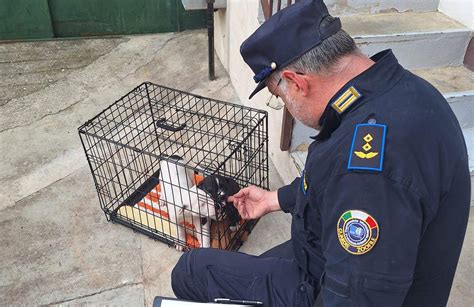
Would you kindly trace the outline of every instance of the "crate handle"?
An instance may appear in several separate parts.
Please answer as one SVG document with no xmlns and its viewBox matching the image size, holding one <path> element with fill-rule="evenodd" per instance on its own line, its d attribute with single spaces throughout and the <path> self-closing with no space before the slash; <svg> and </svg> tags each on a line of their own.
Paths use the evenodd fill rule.
<svg viewBox="0 0 474 307">
<path fill-rule="evenodd" d="M 160 118 L 162 119 L 157 120 L 155 124 L 156 124 L 157 127 L 165 129 L 171 131 L 176 132 L 181 130 L 185 128 L 186 127 L 186 123 L 181 124 L 180 126 L 176 127 L 166 124 L 166 119 L 164 118 Z"/>
</svg>

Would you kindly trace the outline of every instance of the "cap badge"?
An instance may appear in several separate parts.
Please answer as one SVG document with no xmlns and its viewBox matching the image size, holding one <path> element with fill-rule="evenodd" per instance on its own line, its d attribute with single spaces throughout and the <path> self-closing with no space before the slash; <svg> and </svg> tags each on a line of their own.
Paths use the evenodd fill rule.
<svg viewBox="0 0 474 307">
<path fill-rule="evenodd" d="M 277 64 L 274 62 L 273 62 L 268 66 L 264 67 L 260 72 L 253 77 L 253 78 L 257 84 L 258 83 L 263 80 L 267 77 L 277 68 Z"/>
</svg>

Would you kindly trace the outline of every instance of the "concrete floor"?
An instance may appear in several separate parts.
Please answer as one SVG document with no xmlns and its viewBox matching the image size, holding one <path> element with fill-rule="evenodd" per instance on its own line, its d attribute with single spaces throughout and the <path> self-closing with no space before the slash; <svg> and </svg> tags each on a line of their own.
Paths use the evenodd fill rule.
<svg viewBox="0 0 474 307">
<path fill-rule="evenodd" d="M 175 250 L 124 227 L 107 222 L 100 209 L 92 179 L 77 133 L 77 127 L 143 81 L 148 81 L 219 99 L 238 103 L 238 99 L 221 64 L 216 62 L 217 81 L 209 82 L 207 78 L 207 35 L 200 30 L 176 34 L 165 34 L 89 40 L 69 40 L 49 42 L 14 43 L 0 45 L 0 231 L 0 305 L 150 305 L 155 295 L 172 296 L 169 275 L 180 254 Z M 281 213 L 274 213 L 263 218 L 241 250 L 256 255 L 289 238 L 290 217 Z M 449 306 L 468 306 L 474 299 L 472 292 L 474 224 L 474 216 L 471 211 L 470 223 Z M 272 166 L 271 173 L 271 188 L 277 188 L 282 182 Z"/>
<path fill-rule="evenodd" d="M 113 304 L 134 306 L 139 305 L 150 305 L 155 295 L 173 295 L 170 285 L 170 272 L 180 255 L 177 251 L 121 226 L 108 223 L 101 211 L 90 173 L 77 132 L 77 127 L 142 82 L 148 81 L 231 102 L 239 102 L 220 62 L 216 62 L 217 81 L 209 82 L 207 78 L 207 35 L 202 30 L 177 34 L 150 35 L 105 39 L 0 44 L 0 234 L 0 305 Z M 289 218 L 283 214 L 273 214 L 258 225 L 243 251 L 258 253 L 289 237 Z M 272 169 L 272 187 L 281 185 L 277 173 Z M 267 234 L 274 224 L 283 224 L 273 236 Z"/>
</svg>

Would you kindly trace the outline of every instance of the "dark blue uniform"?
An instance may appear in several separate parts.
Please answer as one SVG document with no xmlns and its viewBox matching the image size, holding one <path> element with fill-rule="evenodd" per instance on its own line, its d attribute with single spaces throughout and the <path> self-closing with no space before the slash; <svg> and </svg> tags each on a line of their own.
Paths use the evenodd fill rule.
<svg viewBox="0 0 474 307">
<path fill-rule="evenodd" d="M 294 180 L 292 184 L 277 190 L 282 210 L 292 213 L 292 254 L 287 249 L 266 257 L 255 257 L 240 253 L 215 250 L 195 250 L 183 255 L 173 273 L 173 289 L 179 298 L 208 301 L 216 297 L 226 297 L 261 300 L 268 306 L 311 306 L 320 287 L 325 306 L 446 306 L 464 237 L 469 213 L 470 193 L 470 180 L 466 148 L 460 127 L 446 100 L 427 82 L 402 68 L 391 51 L 384 51 L 372 57 L 376 64 L 343 87 L 330 102 L 321 119 L 322 130 L 310 147 L 303 176 Z M 333 104 L 347 101 L 356 96 L 343 112 L 339 113 Z M 360 159 L 354 152 L 361 152 L 367 156 Z M 371 161 L 369 153 L 378 153 Z M 344 221 L 344 213 L 351 217 Z"/>
<path fill-rule="evenodd" d="M 286 249 L 258 257 L 233 252 L 214 250 L 194 250 L 184 255 L 173 272 L 173 289 L 179 298 L 207 301 L 220 297 L 260 300 L 268 306 L 311 306 L 320 288 L 325 306 L 446 306 L 464 236 L 469 212 L 470 194 L 470 179 L 466 149 L 462 133 L 456 118 L 442 95 L 427 82 L 402 68 L 390 50 L 374 55 L 375 65 L 351 81 L 338 92 L 330 102 L 321 119 L 322 130 L 310 147 L 303 176 L 294 180 L 292 184 L 277 190 L 282 210 L 292 213 L 292 253 Z M 346 109 L 339 113 L 336 107 L 345 104 Z"/>
<path fill-rule="evenodd" d="M 466 146 L 457 120 L 443 96 L 427 82 L 402 68 L 390 50 L 374 55 L 375 65 L 348 83 L 330 102 L 321 120 L 324 128 L 310 147 L 303 177 L 297 179 L 290 185 L 279 190 L 280 207 L 293 214 L 292 237 L 295 256 L 302 269 L 314 279 L 320 279 L 324 306 L 442 306 L 446 305 L 461 249 L 469 214 L 470 192 L 470 179 Z M 336 105 L 345 102 L 339 99 L 345 94 L 345 101 L 357 96 L 343 112 L 338 113 Z"/>
<path fill-rule="evenodd" d="M 447 303 L 467 224 L 470 200 L 470 179 L 466 146 L 457 120 L 443 96 L 428 83 L 400 66 L 391 51 L 387 50 L 372 57 L 375 64 L 341 88 L 329 102 L 320 120 L 321 131 L 310 146 L 304 172 L 289 185 L 278 190 L 279 203 L 283 211 L 293 214 L 291 240 L 259 257 L 233 252 L 208 249 L 193 250 L 183 255 L 173 271 L 172 278 L 173 289 L 178 298 L 199 301 L 211 301 L 217 297 L 263 301 L 265 306 L 312 306 L 318 293 L 326 306 L 443 306 Z M 302 0 L 273 16 L 242 44 L 241 53 L 254 72 L 258 85 L 252 95 L 265 87 L 267 78 L 276 69 L 284 66 L 341 29 L 338 18 L 323 27 L 321 21 L 329 15 L 322 0 Z M 275 47 L 284 42 L 286 47 Z"/>
</svg>

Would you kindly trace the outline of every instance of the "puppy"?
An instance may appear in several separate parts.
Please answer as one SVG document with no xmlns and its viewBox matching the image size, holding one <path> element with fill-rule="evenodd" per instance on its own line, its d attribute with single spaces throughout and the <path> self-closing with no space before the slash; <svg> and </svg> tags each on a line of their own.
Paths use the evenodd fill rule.
<svg viewBox="0 0 474 307">
<path fill-rule="evenodd" d="M 237 230 L 240 220 L 240 216 L 237 209 L 235 207 L 232 202 L 227 202 L 227 198 L 233 195 L 239 191 L 240 187 L 238 183 L 231 178 L 226 177 L 219 175 L 213 175 L 205 177 L 198 185 L 198 188 L 208 193 L 216 203 L 218 212 L 223 212 L 229 220 L 231 229 L 233 231 Z"/>
<path fill-rule="evenodd" d="M 160 160 L 160 173 L 161 197 L 167 204 L 167 209 L 172 227 L 177 227 L 177 237 L 178 241 L 186 243 L 185 228 L 179 224 L 184 218 L 184 214 L 183 209 L 185 200 L 182 196 L 189 194 L 187 192 L 192 183 L 190 174 L 184 166 L 186 161 L 178 156 L 171 156 L 166 160 Z M 180 245 L 176 244 L 176 249 L 181 250 L 184 248 Z"/>
<path fill-rule="evenodd" d="M 184 218 L 191 218 L 191 223 L 194 227 L 192 234 L 199 242 L 201 247 L 205 248 L 210 247 L 210 219 L 216 219 L 216 212 L 214 202 L 213 200 L 206 192 L 194 185 L 183 198 L 184 200 L 182 205 L 185 213 Z M 187 233 L 190 233 L 189 228 Z"/>
<path fill-rule="evenodd" d="M 185 160 L 178 156 L 171 156 L 166 160 L 160 161 L 160 172 L 161 198 L 167 203 L 169 218 L 172 225 L 176 225 L 177 229 L 177 238 L 184 246 L 186 242 L 186 230 L 193 233 L 198 240 L 201 247 L 210 247 L 210 221 L 203 223 L 201 218 L 215 219 L 216 213 L 213 200 L 208 194 L 193 184 L 193 172 L 185 167 Z M 184 248 L 180 245 L 176 243 L 176 249 L 181 250 Z M 194 225 L 194 229 L 190 229 L 190 224 Z"/>
</svg>

